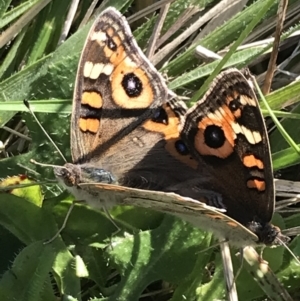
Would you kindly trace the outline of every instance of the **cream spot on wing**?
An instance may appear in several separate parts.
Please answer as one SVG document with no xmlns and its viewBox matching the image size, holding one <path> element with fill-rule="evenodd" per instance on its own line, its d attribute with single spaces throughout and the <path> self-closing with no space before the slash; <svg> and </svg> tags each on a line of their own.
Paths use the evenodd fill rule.
<svg viewBox="0 0 300 301">
<path fill-rule="evenodd" d="M 262 138 L 259 132 L 250 130 L 244 126 L 242 126 L 237 123 L 233 123 L 231 124 L 233 129 L 236 134 L 243 134 L 246 138 L 250 144 L 256 144 L 262 141 Z"/>
<path fill-rule="evenodd" d="M 253 136 L 255 141 L 257 142 L 255 143 L 258 143 L 262 141 L 262 138 L 259 132 L 253 132 Z"/>
<path fill-rule="evenodd" d="M 104 66 L 104 64 L 102 63 L 97 63 L 95 64 L 94 64 L 91 70 L 90 76 L 88 76 L 92 79 L 97 79 L 99 77 L 100 73 L 102 73 Z"/>
<path fill-rule="evenodd" d="M 87 61 L 86 63 L 85 61 L 83 72 L 84 77 L 90 77 L 91 72 L 93 68 L 93 63 L 89 61 Z"/>
<path fill-rule="evenodd" d="M 86 62 L 84 67 L 84 71 L 83 73 L 85 77 L 88 77 L 92 79 L 97 79 L 100 75 L 102 73 L 108 76 L 110 76 L 114 69 L 114 67 L 112 64 L 108 63 L 109 64 L 98 63 L 94 64 L 91 62 Z"/>
<path fill-rule="evenodd" d="M 223 109 L 221 108 L 218 109 L 220 110 L 216 110 L 213 114 L 211 113 L 208 114 L 208 118 L 216 118 L 221 121 L 222 120 L 225 113 Z"/>
<path fill-rule="evenodd" d="M 233 129 L 236 134 L 242 133 L 242 129 L 240 125 L 238 123 L 234 122 L 231 124 L 231 125 Z"/>
<path fill-rule="evenodd" d="M 245 97 L 248 104 L 255 107 L 257 106 L 257 104 L 255 100 L 255 99 L 243 96 L 244 97 Z"/>
<path fill-rule="evenodd" d="M 110 76 L 112 73 L 114 69 L 114 68 L 113 64 L 108 63 L 104 65 L 102 72 L 103 73 L 108 76 Z"/>
<path fill-rule="evenodd" d="M 120 40 L 123 41 L 125 40 L 125 36 L 123 32 L 124 29 L 120 30 L 120 28 L 118 27 L 114 29 L 116 30 L 115 31 L 118 33 L 119 37 Z"/>
<path fill-rule="evenodd" d="M 239 101 L 242 105 L 248 105 L 247 98 L 245 96 L 241 95 L 240 94 Z"/>
<path fill-rule="evenodd" d="M 242 95 L 241 94 L 240 99 L 241 104 L 245 105 L 249 105 L 254 107 L 258 106 L 256 104 L 256 101 L 252 98 L 250 98 L 244 95 Z"/>
<path fill-rule="evenodd" d="M 261 142 L 262 138 L 259 132 L 249 130 L 249 129 L 243 126 L 242 125 L 243 133 L 244 135 L 250 144 L 255 144 Z"/>
<path fill-rule="evenodd" d="M 92 41 L 95 40 L 99 43 L 97 44 L 103 45 L 103 42 L 105 42 L 107 38 L 106 33 L 101 31 L 97 31 L 99 32 L 94 32 L 92 33 L 90 38 Z"/>
<path fill-rule="evenodd" d="M 125 65 L 128 67 L 136 68 L 138 67 L 136 63 L 133 61 L 127 56 L 124 61 Z"/>
<path fill-rule="evenodd" d="M 261 142 L 262 139 L 260 133 L 258 132 L 252 131 L 247 128 L 243 126 L 241 126 L 242 132 L 250 144 L 255 144 Z"/>
</svg>

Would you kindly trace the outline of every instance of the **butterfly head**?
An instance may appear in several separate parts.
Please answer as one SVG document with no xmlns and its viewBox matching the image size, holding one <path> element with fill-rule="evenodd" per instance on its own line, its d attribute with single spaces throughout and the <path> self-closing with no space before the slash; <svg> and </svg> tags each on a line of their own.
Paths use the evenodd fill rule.
<svg viewBox="0 0 300 301">
<path fill-rule="evenodd" d="M 67 163 L 63 166 L 55 167 L 54 169 L 54 173 L 56 177 L 64 186 L 69 187 L 77 186 L 79 184 L 80 180 L 80 168 L 76 165 L 68 163 Z"/>
<path fill-rule="evenodd" d="M 55 175 L 61 183 L 68 187 L 77 186 L 82 183 L 92 183 L 90 182 L 98 183 L 115 184 L 116 180 L 111 173 L 101 168 L 97 168 L 92 166 L 86 165 L 79 165 L 67 163 L 62 167 L 55 167 L 54 170 Z"/>
<path fill-rule="evenodd" d="M 276 245 L 281 245 L 288 242 L 290 238 L 282 234 L 280 228 L 269 223 L 267 223 L 263 224 L 255 221 L 251 221 L 247 226 L 248 230 L 249 229 L 258 236 L 258 244 L 262 244 L 267 246 Z"/>
</svg>

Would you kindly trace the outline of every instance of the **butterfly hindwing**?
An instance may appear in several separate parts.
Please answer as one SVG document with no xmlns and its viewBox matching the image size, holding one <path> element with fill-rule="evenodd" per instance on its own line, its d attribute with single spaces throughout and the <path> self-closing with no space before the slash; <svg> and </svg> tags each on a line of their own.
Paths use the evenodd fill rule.
<svg viewBox="0 0 300 301">
<path fill-rule="evenodd" d="M 228 215 L 246 225 L 253 220 L 269 222 L 273 214 L 274 198 L 274 190 L 272 168 L 268 138 L 264 121 L 255 94 L 245 76 L 236 69 L 228 69 L 220 74 L 213 82 L 210 88 L 203 98 L 190 108 L 185 116 L 185 121 L 181 132 L 182 138 L 195 158 L 202 162 L 214 179 L 206 184 L 210 189 L 218 191 L 222 195 L 223 203 Z"/>
</svg>

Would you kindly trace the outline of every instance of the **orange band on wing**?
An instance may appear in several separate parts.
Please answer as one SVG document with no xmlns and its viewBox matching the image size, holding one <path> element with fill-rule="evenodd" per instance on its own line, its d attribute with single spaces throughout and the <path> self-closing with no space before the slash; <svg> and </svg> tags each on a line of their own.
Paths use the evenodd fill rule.
<svg viewBox="0 0 300 301">
<path fill-rule="evenodd" d="M 165 111 L 168 118 L 168 122 L 167 124 L 154 122 L 152 120 L 148 119 L 143 125 L 143 126 L 146 130 L 161 133 L 163 134 L 166 140 L 173 138 L 179 139 L 179 132 L 178 127 L 180 122 L 178 117 L 175 114 L 170 107 L 170 106 L 165 104 L 163 107 Z"/>
<path fill-rule="evenodd" d="M 80 129 L 84 132 L 88 131 L 92 133 L 97 133 L 100 125 L 100 121 L 98 119 L 92 118 L 80 118 L 79 121 L 79 125 Z"/>
<path fill-rule="evenodd" d="M 253 188 L 258 190 L 259 191 L 265 191 L 265 181 L 256 179 L 252 179 L 254 180 L 248 180 L 247 183 L 247 187 L 249 188 Z"/>
<path fill-rule="evenodd" d="M 254 155 L 248 155 L 243 158 L 243 163 L 246 167 L 250 168 L 252 167 L 256 167 L 260 169 L 263 169 L 264 167 L 264 165 L 262 161 L 258 159 L 255 158 Z"/>
<path fill-rule="evenodd" d="M 100 94 L 96 92 L 84 92 L 82 95 L 81 104 L 85 104 L 88 105 L 93 108 L 97 109 L 102 108 L 103 102 L 102 98 Z"/>
</svg>

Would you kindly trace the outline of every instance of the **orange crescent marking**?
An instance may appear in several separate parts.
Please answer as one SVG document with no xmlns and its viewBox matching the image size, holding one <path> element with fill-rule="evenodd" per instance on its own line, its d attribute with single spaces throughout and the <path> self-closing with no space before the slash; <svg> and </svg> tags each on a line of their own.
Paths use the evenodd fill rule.
<svg viewBox="0 0 300 301">
<path fill-rule="evenodd" d="M 183 155 L 179 154 L 175 147 L 175 143 L 180 137 L 179 131 L 179 127 L 180 121 L 169 105 L 165 104 L 162 106 L 165 110 L 168 117 L 168 124 L 158 123 L 151 120 L 147 120 L 143 125 L 143 128 L 151 132 L 159 133 L 163 135 L 166 141 L 165 149 L 174 157 L 185 164 L 194 169 L 197 169 L 199 163 L 189 155 Z"/>
<path fill-rule="evenodd" d="M 235 99 L 242 96 L 236 92 L 234 92 L 234 99 L 233 97 L 229 97 L 229 95 L 226 99 L 226 101 L 228 108 L 228 109 L 235 118 L 236 119 L 240 118 L 241 117 L 241 113 L 242 113 L 240 108 L 232 112 L 229 108 L 230 103 L 235 100 L 237 100 Z"/>
<path fill-rule="evenodd" d="M 210 118 L 203 118 L 198 124 L 198 131 L 194 139 L 194 144 L 197 151 L 202 155 L 211 155 L 216 156 L 220 158 L 225 158 L 229 156 L 234 150 L 234 133 L 229 123 L 223 119 L 224 120 L 216 119 L 214 120 Z M 218 126 L 223 130 L 225 137 L 224 143 L 221 147 L 217 148 L 212 148 L 207 145 L 205 141 L 204 133 L 206 129 L 209 125 L 213 125 Z"/>
<path fill-rule="evenodd" d="M 111 50 L 105 43 L 105 47 L 103 49 L 105 56 L 105 57 L 109 58 L 110 62 L 115 66 L 116 66 L 122 62 L 126 57 L 126 53 L 123 44 L 122 46 L 122 42 L 118 35 L 117 35 L 112 27 L 111 27 L 107 29 L 106 34 L 112 39 L 115 44 L 117 48 L 115 51 Z"/>
<path fill-rule="evenodd" d="M 147 120 L 143 125 L 143 127 L 147 130 L 162 133 L 166 139 L 170 139 L 173 138 L 178 139 L 179 137 L 179 132 L 178 127 L 180 123 L 179 119 L 172 110 L 170 106 L 165 104 L 164 103 L 163 107 L 165 110 L 168 117 L 168 124 L 158 123 L 151 120 Z"/>
<path fill-rule="evenodd" d="M 150 84 L 148 77 L 142 69 L 137 67 L 133 67 L 127 60 L 124 60 L 116 67 L 111 76 L 112 94 L 113 101 L 119 106 L 123 108 L 130 109 L 143 109 L 147 108 L 151 105 L 154 100 L 153 90 Z M 122 81 L 124 77 L 124 75 L 129 73 L 134 73 L 136 77 L 138 77 L 142 84 L 141 91 L 140 95 L 136 97 L 129 97 L 124 89 L 122 85 Z"/>
<path fill-rule="evenodd" d="M 93 108 L 98 109 L 102 107 L 103 103 L 103 102 L 102 98 L 100 94 L 96 92 L 84 92 L 82 95 L 81 104 L 86 104 Z"/>
<path fill-rule="evenodd" d="M 92 133 L 97 133 L 100 125 L 100 121 L 98 119 L 92 118 L 80 118 L 79 121 L 79 128 L 84 132 L 88 131 Z"/>
<path fill-rule="evenodd" d="M 262 161 L 254 157 L 254 155 L 248 155 L 243 158 L 243 163 L 246 167 L 250 168 L 252 167 L 256 167 L 260 169 L 263 169 L 264 167 L 264 165 Z"/>
<path fill-rule="evenodd" d="M 247 187 L 249 188 L 253 188 L 258 190 L 259 191 L 265 191 L 265 181 L 256 179 L 252 180 L 248 180 L 247 183 Z"/>
</svg>

